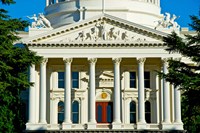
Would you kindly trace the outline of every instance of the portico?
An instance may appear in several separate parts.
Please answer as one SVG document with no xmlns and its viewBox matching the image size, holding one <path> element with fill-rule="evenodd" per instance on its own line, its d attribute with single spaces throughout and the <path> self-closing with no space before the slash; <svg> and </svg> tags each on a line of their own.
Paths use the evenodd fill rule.
<svg viewBox="0 0 200 133">
<path fill-rule="evenodd" d="M 180 90 L 159 77 L 157 72 L 161 72 L 168 73 L 168 64 L 167 60 L 171 58 L 180 58 L 181 56 L 175 53 L 171 54 L 165 51 L 166 47 L 163 41 L 163 37 L 165 37 L 172 31 L 179 33 L 179 28 L 176 22 L 169 23 L 170 14 L 164 15 L 160 14 L 160 1 L 138 0 L 110 0 L 106 1 L 100 0 L 82 0 L 78 1 L 70 0 L 46 0 L 45 16 L 40 14 L 38 19 L 44 23 L 43 25 L 33 22 L 29 28 L 29 37 L 21 41 L 28 48 L 44 58 L 41 63 L 30 66 L 30 81 L 35 84 L 30 87 L 29 96 L 29 115 L 26 130 L 77 131 L 78 130 L 86 132 L 89 131 L 107 130 L 111 131 L 138 130 L 156 131 L 157 132 L 169 130 L 183 130 L 183 124 L 181 118 L 181 95 Z M 118 3 L 116 6 L 113 2 Z"/>
<path fill-rule="evenodd" d="M 162 69 L 166 69 L 166 65 L 161 63 L 167 60 L 164 58 L 150 58 L 146 57 L 140 58 L 125 58 L 121 57 L 115 58 L 77 58 L 69 57 L 71 58 L 55 59 L 45 59 L 46 66 L 44 68 L 44 62 L 40 63 L 42 67 L 31 67 L 31 72 L 35 74 L 37 70 L 40 75 L 32 75 L 30 80 L 34 79 L 41 84 L 47 80 L 50 80 L 51 85 L 47 85 L 46 89 L 50 89 L 46 95 L 50 95 L 50 105 L 44 105 L 45 109 L 50 108 L 50 116 L 45 113 L 45 117 L 49 117 L 47 121 L 41 114 L 38 116 L 40 121 L 34 121 L 32 117 L 35 113 L 30 111 L 29 123 L 40 125 L 45 128 L 50 127 L 46 125 L 53 125 L 48 129 L 59 129 L 58 116 L 58 104 L 60 101 L 64 103 L 64 110 L 63 115 L 62 130 L 68 130 L 76 128 L 83 129 L 85 124 L 87 124 L 87 129 L 97 129 L 101 127 L 104 129 L 118 129 L 122 128 L 127 129 L 151 129 L 151 127 L 158 129 L 162 123 L 169 124 L 167 128 L 172 127 L 174 122 L 181 124 L 180 111 L 175 110 L 178 108 L 173 108 L 172 112 L 167 112 L 161 110 L 162 106 L 164 110 L 166 105 L 162 103 L 160 99 L 163 97 L 163 102 L 168 103 L 169 111 L 173 104 L 178 105 L 177 101 L 180 99 L 180 95 L 174 95 L 174 103 L 172 103 L 169 94 L 170 93 L 180 93 L 170 88 L 168 93 L 160 93 L 161 89 L 165 90 L 164 86 L 169 88 L 173 86 L 160 81 L 157 76 L 155 70 L 161 71 Z M 96 106 L 97 102 L 113 102 L 112 111 L 113 116 L 111 123 L 102 123 L 97 121 L 97 115 L 102 115 L 96 113 L 100 112 Z M 72 110 L 74 101 L 78 101 L 78 123 L 73 123 L 73 114 Z M 73 88 L 73 80 L 71 75 L 74 71 L 78 72 L 79 78 L 78 88 Z M 63 72 L 66 78 L 64 78 L 65 86 L 64 88 L 59 88 L 59 77 L 58 72 Z M 136 118 L 131 118 L 130 112 L 130 104 L 133 100 L 135 102 L 136 112 Z M 146 122 L 147 117 L 146 112 L 147 107 L 145 105 L 146 101 L 150 101 L 150 122 Z M 136 86 L 133 89 L 130 85 L 131 80 L 130 76 L 131 72 L 136 72 L 135 79 Z M 30 92 L 30 97 L 32 101 L 36 101 L 37 95 L 35 92 Z M 175 114 L 175 120 L 169 119 L 165 120 L 165 112 L 171 119 L 173 114 Z M 42 72 L 45 68 L 50 77 L 48 77 Z M 144 74 L 145 72 L 150 74 L 149 80 Z M 150 84 L 150 88 L 145 88 L 145 84 Z M 136 119 L 135 123 L 131 123 L 130 119 Z M 54 60 L 57 60 L 57 65 L 53 65 Z M 40 105 L 45 101 L 40 98 Z M 29 110 L 32 110 L 33 106 L 29 106 Z M 41 119 L 48 123 L 41 123 Z M 159 113 L 154 114 L 154 110 Z M 156 61 L 160 59 L 160 63 Z M 159 87 L 163 85 L 163 88 Z M 159 118 L 161 116 L 164 118 Z M 168 96 L 168 98 L 164 97 Z"/>
</svg>

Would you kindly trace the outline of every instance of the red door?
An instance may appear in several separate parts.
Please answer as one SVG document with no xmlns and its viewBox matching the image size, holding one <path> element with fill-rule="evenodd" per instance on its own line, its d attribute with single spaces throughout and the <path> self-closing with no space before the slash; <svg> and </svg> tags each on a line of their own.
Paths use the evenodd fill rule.
<svg viewBox="0 0 200 133">
<path fill-rule="evenodd" d="M 112 123 L 113 119 L 113 112 L 112 114 L 113 107 L 112 102 L 96 102 L 96 119 L 97 123 Z"/>
</svg>

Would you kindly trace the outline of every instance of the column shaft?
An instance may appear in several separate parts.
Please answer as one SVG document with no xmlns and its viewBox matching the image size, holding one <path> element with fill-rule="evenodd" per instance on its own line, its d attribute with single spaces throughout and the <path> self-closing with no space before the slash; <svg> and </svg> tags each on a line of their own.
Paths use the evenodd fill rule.
<svg viewBox="0 0 200 133">
<path fill-rule="evenodd" d="M 167 82 L 164 78 L 163 80 L 163 122 L 168 123 L 170 123 L 170 93 L 169 82 Z M 168 64 L 167 59 L 163 59 L 163 73 L 166 74 L 168 73 Z"/>
<path fill-rule="evenodd" d="M 89 102 L 88 100 L 89 104 L 89 123 L 96 123 L 95 110 L 95 100 L 96 102 L 95 95 L 95 88 L 96 90 L 95 86 L 96 82 L 95 84 L 95 66 L 97 59 L 95 58 L 92 58 L 88 59 L 90 63 L 90 67 L 89 82 Z"/>
<path fill-rule="evenodd" d="M 145 95 L 144 80 L 144 66 L 145 58 L 139 58 L 137 59 L 138 61 L 138 123 L 146 123 L 145 118 Z"/>
<path fill-rule="evenodd" d="M 121 123 L 121 108 L 120 93 L 120 66 L 121 58 L 115 58 L 113 59 L 114 65 L 114 90 L 113 105 L 113 114 L 114 112 L 113 119 L 113 123 Z"/>
<path fill-rule="evenodd" d="M 30 66 L 30 79 L 29 79 L 31 83 L 34 83 L 32 84 L 34 85 L 30 86 L 29 91 L 29 118 L 28 123 L 35 123 L 35 100 L 36 102 L 35 95 L 35 88 L 36 90 L 35 85 L 35 65 L 31 65 L 33 66 Z"/>
<path fill-rule="evenodd" d="M 71 123 L 71 87 L 72 89 L 71 84 L 71 66 L 72 58 L 66 58 L 65 60 L 64 58 L 65 66 L 65 74 L 64 78 L 65 76 L 64 80 L 65 84 L 64 99 L 65 104 L 64 107 L 64 123 Z"/>
<path fill-rule="evenodd" d="M 40 117 L 39 122 L 45 124 L 46 124 L 46 64 L 48 60 L 48 59 L 45 58 L 40 65 Z"/>
<path fill-rule="evenodd" d="M 46 0 L 46 7 L 49 6 L 49 0 Z"/>
<path fill-rule="evenodd" d="M 174 122 L 181 123 L 182 123 L 181 116 L 181 93 L 179 89 L 178 88 L 177 86 L 175 89 L 174 87 L 174 114 L 175 112 L 174 117 Z"/>
</svg>

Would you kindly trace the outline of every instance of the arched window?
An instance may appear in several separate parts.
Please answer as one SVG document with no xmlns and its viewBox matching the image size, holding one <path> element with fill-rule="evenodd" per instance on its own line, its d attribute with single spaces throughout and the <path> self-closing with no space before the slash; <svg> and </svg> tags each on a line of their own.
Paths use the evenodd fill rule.
<svg viewBox="0 0 200 133">
<path fill-rule="evenodd" d="M 146 101 L 145 104 L 145 118 L 147 123 L 151 123 L 151 105 L 149 101 Z"/>
<path fill-rule="evenodd" d="M 78 101 L 74 101 L 72 104 L 72 122 L 75 123 L 79 123 L 79 102 Z"/>
<path fill-rule="evenodd" d="M 131 103 L 130 101 L 130 123 L 136 123 L 136 104 L 133 100 Z"/>
<path fill-rule="evenodd" d="M 64 120 L 64 102 L 60 101 L 58 104 L 58 123 L 61 124 Z"/>
</svg>

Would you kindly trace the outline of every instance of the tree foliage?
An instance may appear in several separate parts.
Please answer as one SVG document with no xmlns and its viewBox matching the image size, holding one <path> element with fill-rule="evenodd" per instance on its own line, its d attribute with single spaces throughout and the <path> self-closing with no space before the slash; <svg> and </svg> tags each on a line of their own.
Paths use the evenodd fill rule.
<svg viewBox="0 0 200 133">
<path fill-rule="evenodd" d="M 161 75 L 168 81 L 176 86 L 179 86 L 183 93 L 182 98 L 182 118 L 184 123 L 185 129 L 189 132 L 195 132 L 199 130 L 200 120 L 200 99 L 199 101 L 200 93 L 200 19 L 196 16 L 191 16 L 192 24 L 189 25 L 193 28 L 192 29 L 196 31 L 196 33 L 192 35 L 185 35 L 185 38 L 182 38 L 179 36 L 174 32 L 167 37 L 164 38 L 164 41 L 168 47 L 169 48 L 165 49 L 171 53 L 177 53 L 181 54 L 184 58 L 190 59 L 193 63 L 189 64 L 187 64 L 183 62 L 179 59 L 173 59 L 169 60 L 169 73 L 165 75 L 165 74 Z"/>
<path fill-rule="evenodd" d="M 25 47 L 24 48 L 20 48 L 13 45 L 16 41 L 20 39 L 17 35 L 17 31 L 22 30 L 27 27 L 28 23 L 20 19 L 13 19 L 8 16 L 6 10 L 0 8 L 0 132 L 12 133 L 17 132 L 22 132 L 24 125 L 23 114 L 25 113 L 22 108 L 22 103 L 20 95 L 23 90 L 27 89 L 32 84 L 28 82 L 28 69 L 31 64 L 36 64 L 40 61 L 41 57 L 37 56 L 34 52 L 32 52 Z M 0 0 L 4 4 L 11 4 L 15 2 L 12 0 Z"/>
</svg>

